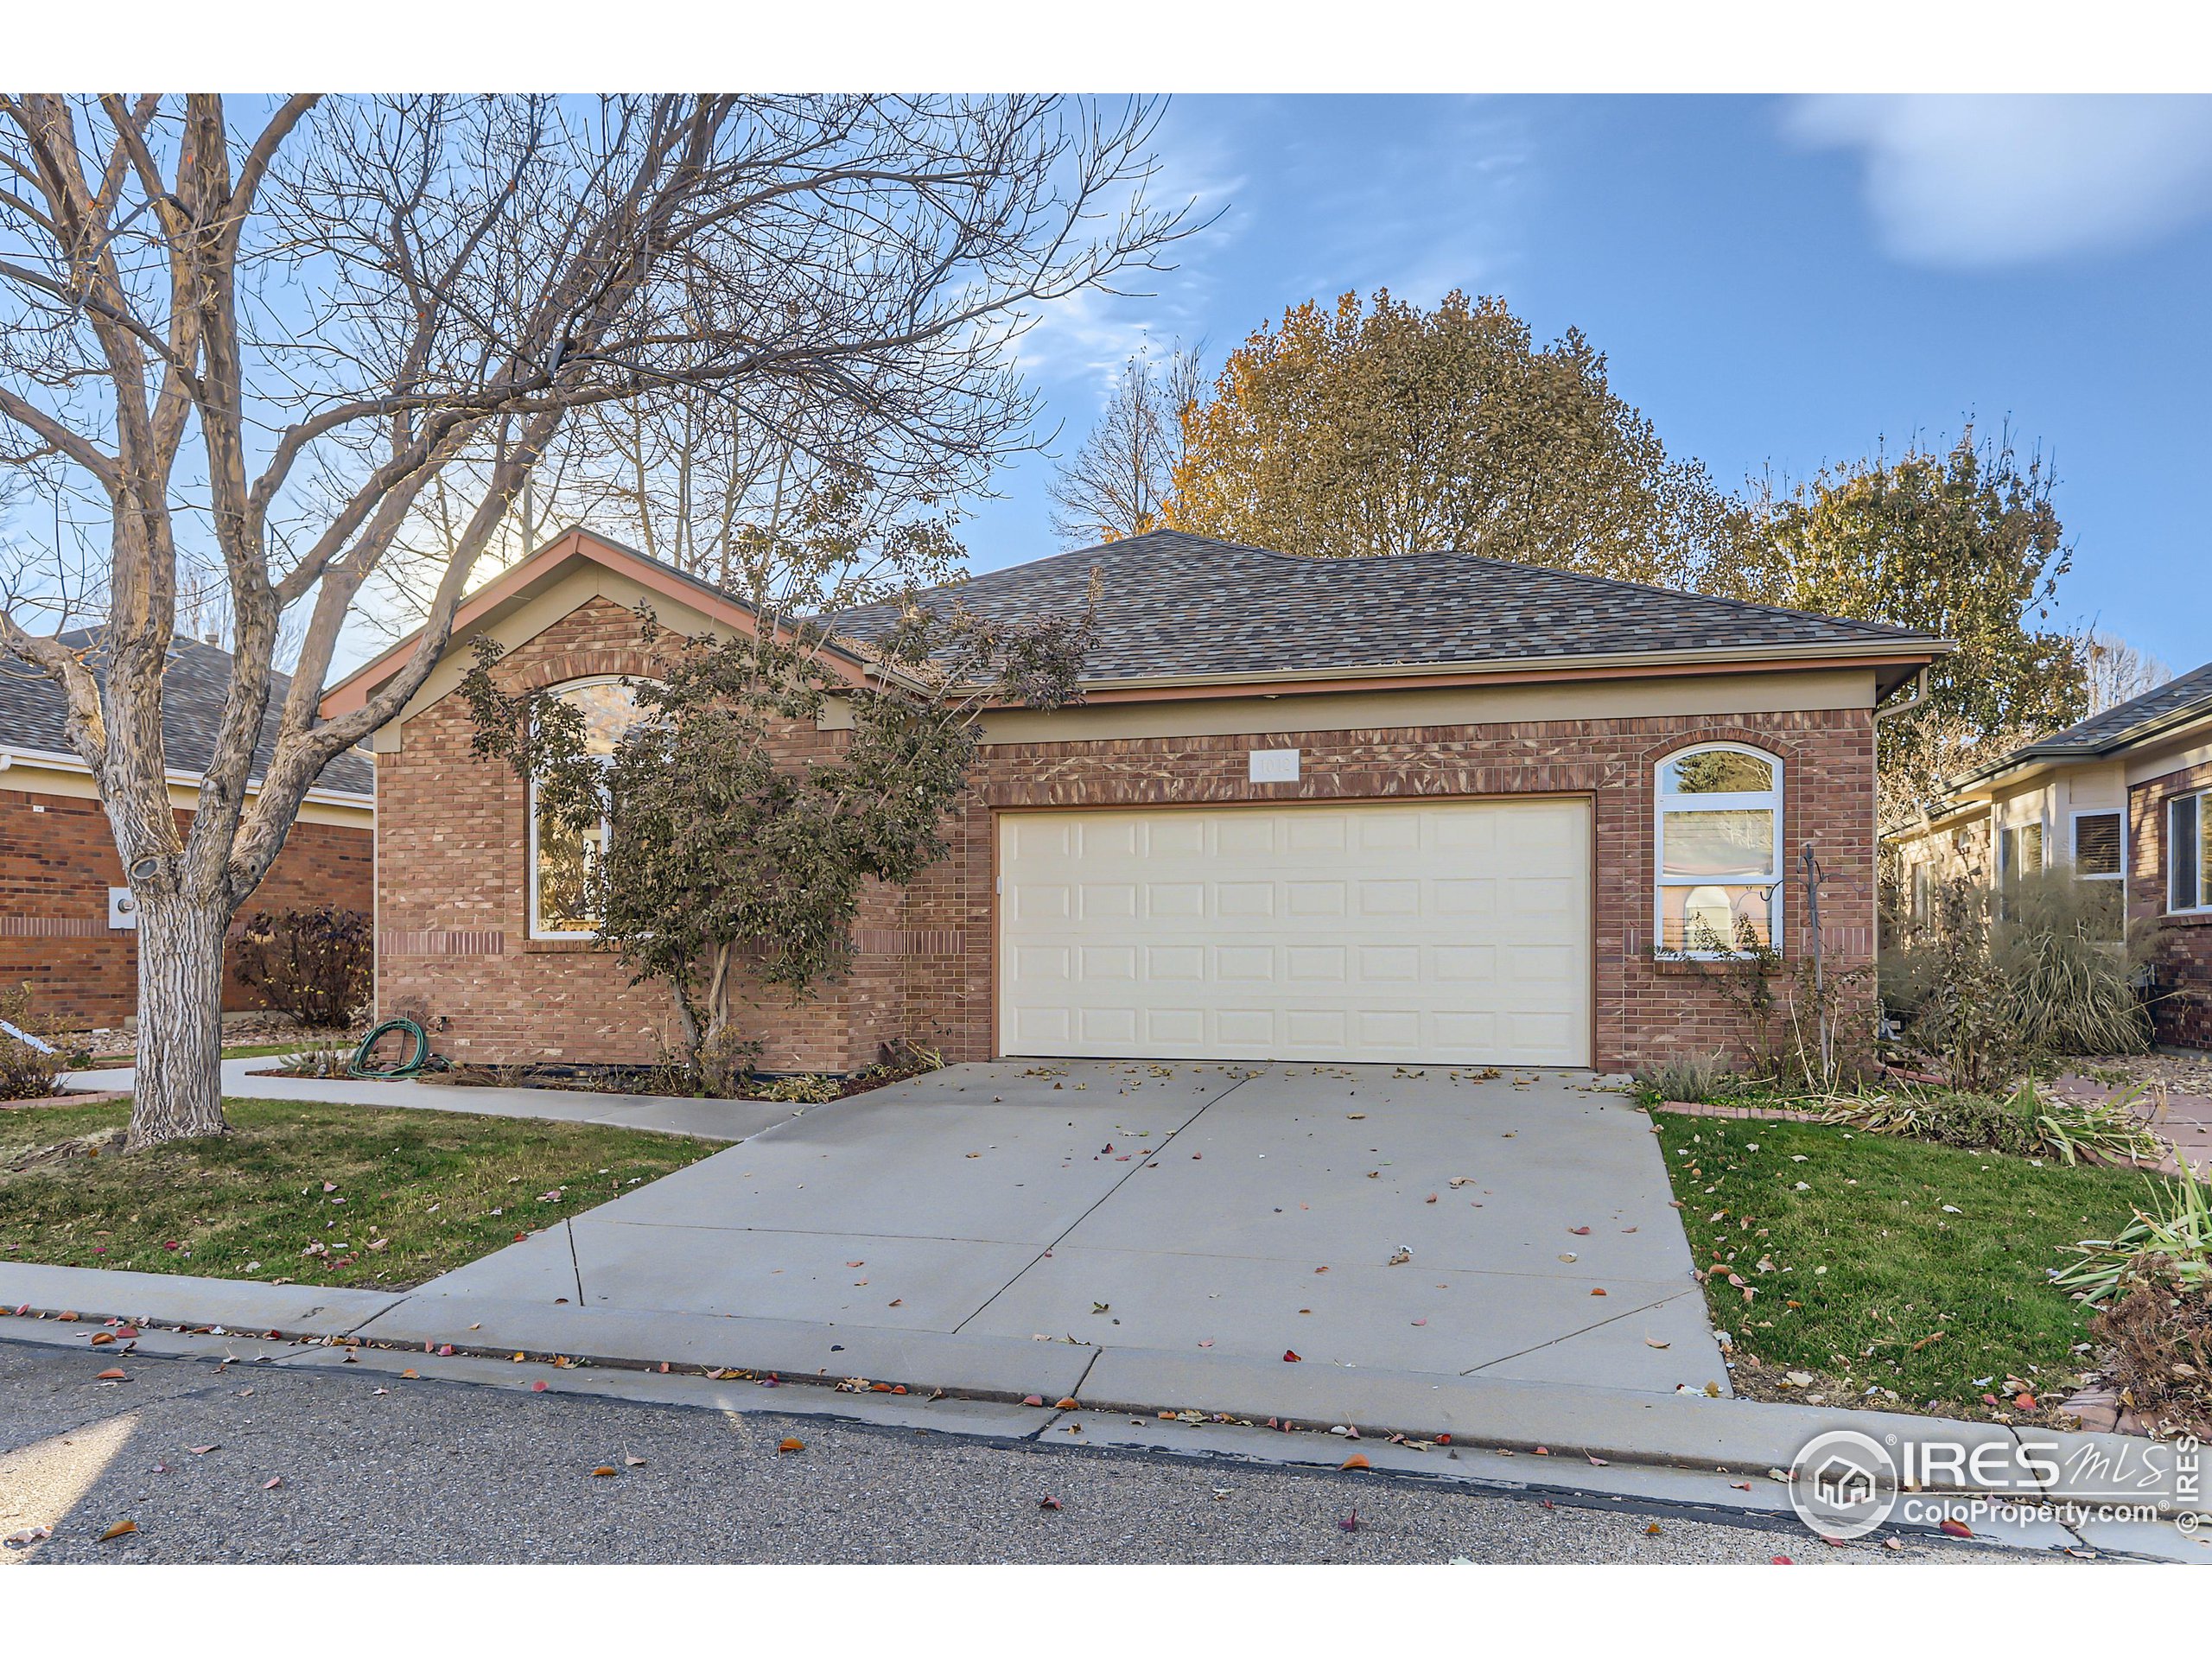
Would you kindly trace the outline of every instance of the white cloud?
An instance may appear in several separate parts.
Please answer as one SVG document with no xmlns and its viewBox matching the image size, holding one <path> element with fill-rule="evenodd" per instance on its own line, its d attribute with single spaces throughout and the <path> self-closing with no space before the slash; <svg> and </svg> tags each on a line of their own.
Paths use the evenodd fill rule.
<svg viewBox="0 0 2212 1659">
<path fill-rule="evenodd" d="M 1829 95 L 1797 99 L 1786 118 L 1787 130 L 1809 145 L 1859 151 L 1866 200 L 1885 248 L 1901 260 L 1944 267 L 1992 267 L 2145 244 L 2212 212 L 2212 97 L 2018 95 Z"/>
</svg>

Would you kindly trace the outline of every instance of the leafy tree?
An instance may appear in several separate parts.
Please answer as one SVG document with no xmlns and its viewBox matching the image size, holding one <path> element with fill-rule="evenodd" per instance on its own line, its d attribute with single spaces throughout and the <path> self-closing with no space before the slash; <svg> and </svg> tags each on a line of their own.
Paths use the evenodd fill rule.
<svg viewBox="0 0 2212 1659">
<path fill-rule="evenodd" d="M 1893 460 L 1880 455 L 1826 472 L 1785 492 L 1769 490 L 1733 563 L 1716 574 L 1715 590 L 1769 604 L 1910 627 L 1955 640 L 1961 649 L 1934 666 L 1926 707 L 1885 726 L 1882 758 L 1883 827 L 1894 829 L 1942 798 L 1945 780 L 1973 764 L 2085 715 L 2090 706 L 2085 639 L 2052 621 L 2058 583 L 2073 556 L 2053 499 L 2053 478 L 2040 457 L 2020 458 L 2007 436 L 1978 442 L 1970 426 L 1944 454 L 1915 446 Z"/>
<path fill-rule="evenodd" d="M 1077 700 L 1077 678 L 1093 631 L 1090 613 L 995 624 L 957 608 L 942 618 L 910 607 L 893 630 L 866 645 L 866 684 L 852 686 L 850 647 L 808 626 L 728 638 L 671 636 L 645 619 L 644 638 L 661 666 L 632 689 L 644 716 L 604 761 L 588 753 L 581 711 L 543 690 L 508 691 L 495 673 L 500 647 L 481 635 L 471 643 L 478 661 L 461 687 L 475 728 L 474 751 L 537 783 L 542 840 L 605 848 L 575 873 L 584 912 L 638 981 L 659 980 L 673 993 L 695 1076 L 713 1092 L 727 1092 L 762 1045 L 741 1026 L 741 1002 L 774 991 L 801 1001 L 842 972 L 852 957 L 851 927 L 869 881 L 904 884 L 945 852 L 939 827 L 957 798 L 976 749 L 976 718 L 991 703 L 1053 708 Z M 832 695 L 843 697 L 852 719 L 844 748 L 830 760 L 798 758 L 779 738 L 806 732 Z"/>
<path fill-rule="evenodd" d="M 1157 362 L 1144 350 L 1127 359 L 1096 423 L 1073 454 L 1062 463 L 1050 488 L 1054 530 L 1069 546 L 1084 546 L 1137 535 L 1160 527 L 1182 455 L 1188 417 L 1199 396 L 1201 379 L 1198 355 L 1178 349 Z"/>
<path fill-rule="evenodd" d="M 1305 555 L 1344 557 L 1444 549 L 1675 586 L 1689 586 L 1726 543 L 1727 507 L 1697 462 L 1669 460 L 1650 423 L 1609 388 L 1605 359 L 1576 331 L 1542 348 L 1501 299 L 1452 293 L 1432 312 L 1378 290 L 1370 308 L 1348 292 L 1330 309 L 1311 301 L 1286 311 L 1279 325 L 1257 330 L 1229 358 L 1208 396 L 1191 409 L 1167 521 L 1179 528 Z"/>
</svg>

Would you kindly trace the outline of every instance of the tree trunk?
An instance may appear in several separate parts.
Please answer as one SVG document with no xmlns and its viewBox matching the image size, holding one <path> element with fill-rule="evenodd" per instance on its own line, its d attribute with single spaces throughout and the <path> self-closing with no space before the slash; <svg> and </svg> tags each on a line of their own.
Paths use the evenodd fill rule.
<svg viewBox="0 0 2212 1659">
<path fill-rule="evenodd" d="M 137 936 L 139 1024 L 135 1096 L 127 1152 L 182 1138 L 224 1133 L 226 1128 L 220 1104 L 222 950 L 230 914 L 220 904 L 170 894 L 141 894 Z"/>
</svg>

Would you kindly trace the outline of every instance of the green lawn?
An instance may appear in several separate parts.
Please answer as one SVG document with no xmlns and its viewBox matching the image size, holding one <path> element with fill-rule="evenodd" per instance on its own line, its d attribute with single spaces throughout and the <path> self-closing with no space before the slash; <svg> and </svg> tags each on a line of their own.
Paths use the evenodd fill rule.
<svg viewBox="0 0 2212 1659">
<path fill-rule="evenodd" d="M 2087 1237 L 2110 1236 L 2151 1191 L 2150 1178 L 2139 1172 L 2047 1166 L 1820 1125 L 1654 1115 L 1694 1253 L 1707 1272 L 1707 1300 L 1717 1325 L 1764 1365 L 1807 1370 L 1846 1385 L 1854 1400 L 1871 1384 L 1895 1391 L 1908 1406 L 1987 1414 L 1984 1393 L 2000 1392 L 2007 1374 L 2056 1389 L 2081 1370 L 2088 1311 L 2046 1283 L 2046 1270 L 2066 1262 L 2057 1248 Z M 1758 1292 L 1748 1306 L 1729 1273 Z"/>
<path fill-rule="evenodd" d="M 224 1103 L 232 1134 L 0 1176 L 0 1260 L 368 1287 L 411 1286 L 711 1154 L 718 1143 L 625 1128 L 416 1110 L 236 1098 Z M 0 1150 L 57 1142 L 126 1122 L 127 1102 L 0 1110 Z"/>
</svg>

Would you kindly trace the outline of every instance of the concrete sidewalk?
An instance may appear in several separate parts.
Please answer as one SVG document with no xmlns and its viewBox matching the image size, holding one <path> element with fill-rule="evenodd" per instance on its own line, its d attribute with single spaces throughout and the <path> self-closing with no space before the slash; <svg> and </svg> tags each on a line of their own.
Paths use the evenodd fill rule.
<svg viewBox="0 0 2212 1659">
<path fill-rule="evenodd" d="M 398 1081 L 287 1077 L 273 1071 L 276 1059 L 264 1057 L 222 1061 L 223 1094 L 231 1097 L 306 1101 L 590 1123 L 735 1141 L 798 1116 L 803 1109 L 782 1103 L 609 1094 L 578 1090 L 469 1086 Z M 69 1092 L 130 1091 L 136 1079 L 132 1068 L 113 1068 L 73 1072 L 63 1083 Z"/>
</svg>

